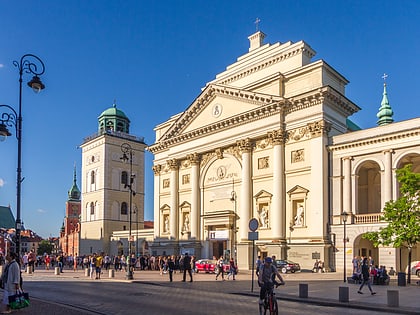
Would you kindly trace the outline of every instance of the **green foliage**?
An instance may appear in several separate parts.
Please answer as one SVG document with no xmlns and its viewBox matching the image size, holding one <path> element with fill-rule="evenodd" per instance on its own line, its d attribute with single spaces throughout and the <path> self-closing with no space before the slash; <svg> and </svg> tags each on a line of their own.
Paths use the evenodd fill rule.
<svg viewBox="0 0 420 315">
<path fill-rule="evenodd" d="M 386 221 L 388 225 L 378 231 L 366 233 L 363 237 L 373 242 L 374 246 L 383 245 L 387 246 L 390 245 L 396 248 L 404 246 L 410 249 L 417 243 L 420 242 L 420 174 L 411 171 L 411 165 L 406 165 L 405 167 L 396 171 L 398 181 L 400 184 L 400 197 L 396 200 L 391 200 L 386 203 L 383 210 L 382 220 Z"/>
<path fill-rule="evenodd" d="M 53 244 L 52 244 L 47 240 L 42 240 L 39 244 L 37 252 L 37 255 L 44 255 L 44 253 L 46 253 L 50 255 L 53 249 Z"/>
</svg>

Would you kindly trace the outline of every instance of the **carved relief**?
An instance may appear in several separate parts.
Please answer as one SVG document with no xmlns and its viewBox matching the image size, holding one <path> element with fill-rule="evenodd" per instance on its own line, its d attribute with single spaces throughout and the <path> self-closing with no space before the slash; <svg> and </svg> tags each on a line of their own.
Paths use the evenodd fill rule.
<svg viewBox="0 0 420 315">
<path fill-rule="evenodd" d="M 185 185 L 190 183 L 190 174 L 186 174 L 182 175 L 182 184 Z"/>
<path fill-rule="evenodd" d="M 292 163 L 303 162 L 304 160 L 304 149 L 299 149 L 301 150 L 292 151 L 291 154 L 291 161 Z"/>
<path fill-rule="evenodd" d="M 269 157 L 267 156 L 265 157 L 259 158 L 258 161 L 258 169 L 264 169 L 269 168 Z"/>
<path fill-rule="evenodd" d="M 267 148 L 270 144 L 270 140 L 268 137 L 257 141 L 255 145 L 255 147 L 259 149 L 263 149 Z"/>
<path fill-rule="evenodd" d="M 238 146 L 236 144 L 235 146 L 231 146 L 225 149 L 224 151 L 227 155 L 228 154 L 235 156 L 238 160 L 241 160 L 241 156 L 242 157 Z"/>
<path fill-rule="evenodd" d="M 170 179 L 163 179 L 163 188 L 169 188 L 170 186 Z"/>
<path fill-rule="evenodd" d="M 220 148 L 219 148 L 215 150 L 215 153 L 218 159 L 223 159 L 223 150 Z"/>
</svg>

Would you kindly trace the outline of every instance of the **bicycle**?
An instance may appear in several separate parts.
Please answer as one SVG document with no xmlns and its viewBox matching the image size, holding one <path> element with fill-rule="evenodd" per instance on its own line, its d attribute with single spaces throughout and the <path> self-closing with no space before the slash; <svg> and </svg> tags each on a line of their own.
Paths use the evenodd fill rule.
<svg viewBox="0 0 420 315">
<path fill-rule="evenodd" d="M 275 284 L 276 288 L 280 285 L 282 285 L 285 283 L 278 283 L 267 286 L 267 290 L 265 296 L 264 301 L 262 305 L 260 305 L 260 314 L 262 314 L 262 307 L 264 309 L 264 313 L 263 314 L 265 315 L 269 314 L 270 315 L 278 315 L 278 305 L 276 297 L 274 291 L 274 286 Z"/>
</svg>

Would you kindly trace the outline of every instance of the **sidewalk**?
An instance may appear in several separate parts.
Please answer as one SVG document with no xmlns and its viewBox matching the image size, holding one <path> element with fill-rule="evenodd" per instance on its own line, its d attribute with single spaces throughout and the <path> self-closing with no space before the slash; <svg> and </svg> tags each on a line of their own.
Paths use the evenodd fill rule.
<svg viewBox="0 0 420 315">
<path fill-rule="evenodd" d="M 396 277 L 391 278 L 390 286 L 373 285 L 373 289 L 377 294 L 372 296 L 366 287 L 363 288 L 364 295 L 356 293 L 360 285 L 343 283 L 343 275 L 339 273 L 325 273 L 319 274 L 302 272 L 300 273 L 283 275 L 286 285 L 280 287 L 276 290 L 277 298 L 304 303 L 311 303 L 328 306 L 353 308 L 358 309 L 384 311 L 402 314 L 420 314 L 420 286 L 415 284 L 420 279 L 415 276 L 411 278 L 412 284 L 404 286 L 397 286 Z M 85 275 L 85 271 L 80 269 L 76 271 L 66 269 L 59 275 L 55 275 L 55 270 L 47 270 L 40 269 L 31 274 L 22 273 L 24 281 L 115 281 L 169 285 L 168 275 L 166 274 L 160 275 L 158 271 L 134 271 L 134 280 L 125 280 L 127 274 L 123 271 L 113 272 L 113 277 L 110 277 L 109 271 L 104 270 L 100 280 L 91 279 Z M 230 294 L 236 294 L 253 296 L 257 298 L 259 291 L 255 276 L 253 286 L 251 272 L 244 271 L 238 274 L 235 281 L 215 281 L 215 274 L 205 274 L 201 273 L 193 275 L 194 280 L 193 284 L 195 290 L 220 291 Z M 388 291 L 397 291 L 399 303 L 398 307 L 388 306 Z M 339 287 L 347 287 L 349 292 L 349 302 L 339 302 Z M 178 272 L 174 276 L 174 282 L 169 284 L 173 287 L 184 287 L 185 283 L 181 283 L 182 276 Z M 308 298 L 299 297 L 299 284 L 308 284 Z"/>
</svg>

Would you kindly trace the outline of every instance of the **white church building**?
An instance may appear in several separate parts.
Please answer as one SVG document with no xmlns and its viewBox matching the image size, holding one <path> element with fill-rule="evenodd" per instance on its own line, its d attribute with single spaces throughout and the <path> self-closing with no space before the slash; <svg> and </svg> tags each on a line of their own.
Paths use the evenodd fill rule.
<svg viewBox="0 0 420 315">
<path fill-rule="evenodd" d="M 348 119 L 361 109 L 345 96 L 346 78 L 323 60 L 312 61 L 315 51 L 305 41 L 268 44 L 264 43 L 265 34 L 259 31 L 249 37 L 249 50 L 204 87 L 191 104 L 155 128 L 156 140 L 147 149 L 154 154 L 154 227 L 152 249 L 155 254 L 181 254 L 186 251 L 200 258 L 225 255 L 236 257 L 240 269 L 251 269 L 255 255 L 285 258 L 301 263 L 302 268 L 311 269 L 316 258 L 322 260 L 329 270 L 343 270 L 345 256 L 349 270 L 353 256 L 371 256 L 380 264 L 398 269 L 406 263 L 406 256 L 403 250 L 385 247 L 375 248 L 370 241 L 362 238 L 365 232 L 377 230 L 386 223 L 380 221 L 382 209 L 386 201 L 398 198 L 398 185 L 395 170 L 409 163 L 416 172 L 420 172 L 420 118 L 394 123 L 385 85 L 382 104 L 378 113 L 378 127 L 362 130 Z M 251 218 L 258 220 L 258 239 L 252 240 L 249 234 Z M 413 250 L 413 260 L 420 260 L 420 251 L 418 247 Z M 348 214 L 347 221 L 343 222 L 343 212 Z M 84 151 L 91 146 L 86 143 Z"/>
</svg>

